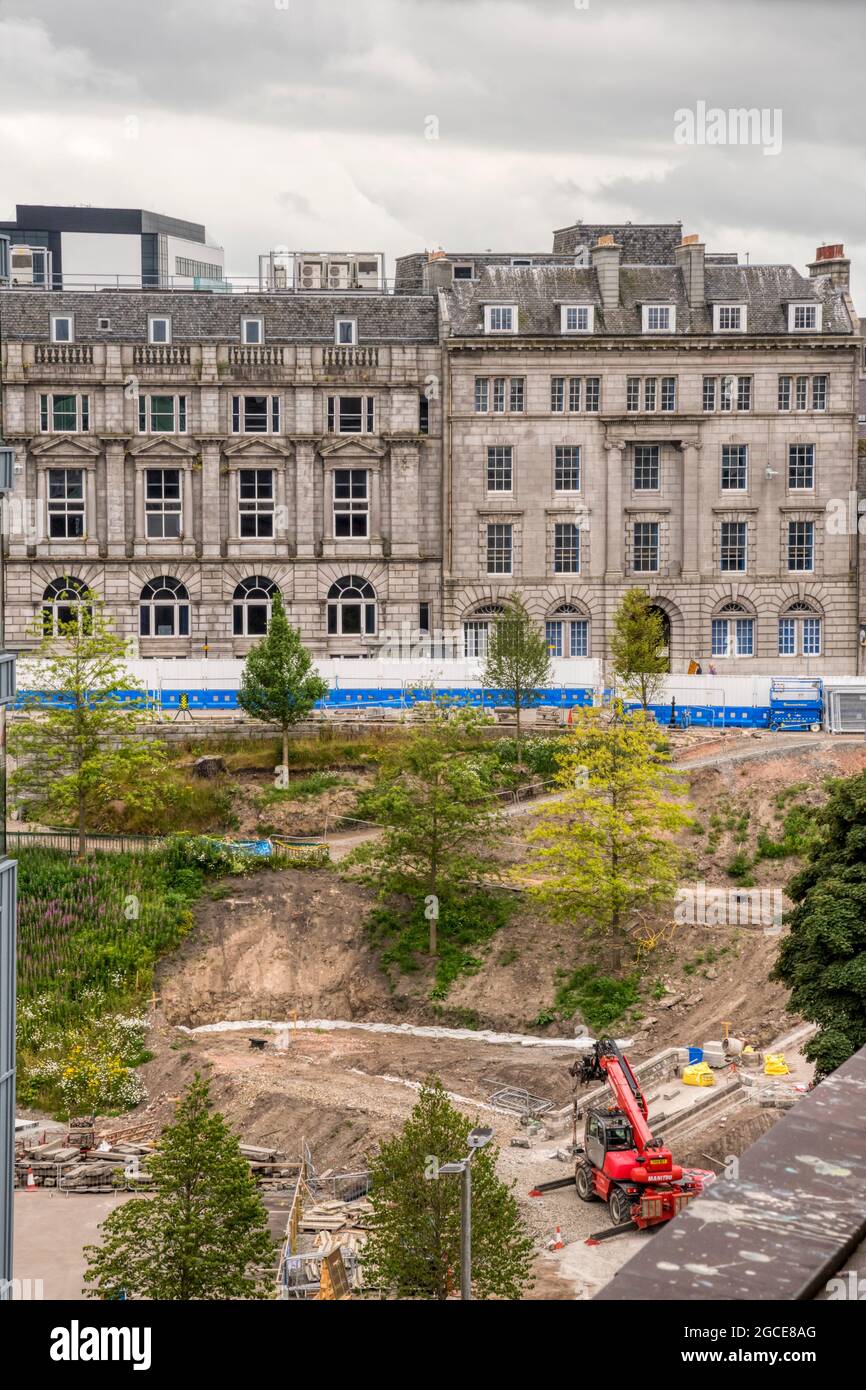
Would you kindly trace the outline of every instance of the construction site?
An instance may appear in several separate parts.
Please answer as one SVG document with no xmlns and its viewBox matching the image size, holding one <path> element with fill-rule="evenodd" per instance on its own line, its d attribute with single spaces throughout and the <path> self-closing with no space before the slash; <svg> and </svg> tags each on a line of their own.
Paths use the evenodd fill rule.
<svg viewBox="0 0 866 1390">
<path fill-rule="evenodd" d="M 85 1134 L 36 1114 L 22 1113 L 17 1149 L 16 1278 L 34 1277 L 50 1241 L 53 1297 L 79 1297 L 83 1246 L 111 1207 L 147 1184 L 147 1157 L 194 1073 L 208 1077 L 214 1102 L 239 1137 L 268 1209 L 281 1256 L 273 1272 L 275 1296 L 290 1299 L 365 1295 L 359 1252 L 366 1241 L 370 1155 L 405 1122 L 425 1078 L 436 1075 L 457 1108 L 494 1132 L 500 1176 L 512 1185 L 535 1250 L 533 1299 L 595 1298 L 679 1207 L 710 1185 L 808 1094 L 813 1074 L 801 1051 L 812 1030 L 787 1011 L 787 990 L 768 979 L 785 929 L 771 916 L 765 921 L 723 912 L 697 924 L 662 913 L 642 965 L 639 996 L 601 1041 L 577 1013 L 565 1021 L 551 1010 L 558 968 L 572 965 L 576 942 L 525 899 L 490 944 L 473 975 L 458 977 L 442 1002 L 431 999 L 430 976 L 424 969 L 390 978 L 361 926 L 373 900 L 369 889 L 333 868 L 368 830 L 341 829 L 327 839 L 332 867 L 283 871 L 231 881 L 198 907 L 193 931 L 159 965 L 148 1017 L 150 1061 L 140 1068 L 148 1098 L 130 1114 L 96 1119 Z M 816 734 L 687 732 L 673 749 L 705 836 L 693 835 L 691 877 L 736 906 L 738 892 L 717 866 L 736 848 L 746 848 L 791 798 L 817 806 L 827 777 L 850 776 L 866 767 L 863 741 Z M 620 1211 L 606 1176 L 623 1135 L 606 1132 L 611 1106 L 663 1188 Z M 503 858 L 515 860 L 544 796 L 512 806 Z M 750 893 L 770 897 L 795 867 L 756 859 Z"/>
</svg>

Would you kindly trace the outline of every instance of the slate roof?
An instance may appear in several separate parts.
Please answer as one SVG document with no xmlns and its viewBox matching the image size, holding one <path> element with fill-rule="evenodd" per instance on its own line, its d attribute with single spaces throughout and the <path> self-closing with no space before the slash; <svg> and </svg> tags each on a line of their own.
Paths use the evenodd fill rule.
<svg viewBox="0 0 866 1390">
<path fill-rule="evenodd" d="M 491 266 L 510 266 L 513 259 L 532 259 L 534 265 L 573 265 L 574 258 L 572 254 L 516 250 L 505 252 L 446 252 L 444 258 L 453 263 L 472 262 L 476 274 Z M 427 252 L 418 252 L 397 258 L 395 265 L 395 291 L 408 293 L 420 290 L 423 284 L 423 270 L 428 261 Z"/>
<path fill-rule="evenodd" d="M 263 317 L 265 343 L 333 343 L 335 315 L 357 318 L 359 343 L 436 343 L 438 339 L 437 303 L 434 295 L 396 295 L 362 292 L 341 294 L 323 293 L 274 294 L 129 290 L 124 291 L 48 292 L 5 288 L 0 291 L 0 338 L 28 341 L 48 341 L 51 314 L 75 314 L 75 339 L 78 343 L 147 341 L 148 314 L 170 314 L 173 342 L 239 342 L 241 316 Z M 97 329 L 98 317 L 110 318 L 110 330 Z"/>
<path fill-rule="evenodd" d="M 603 309 L 595 269 L 558 266 L 528 268 L 488 267 L 475 282 L 457 282 L 446 293 L 453 336 L 484 336 L 483 309 L 486 303 L 517 303 L 520 335 L 561 337 L 559 305 L 570 301 L 596 305 L 594 336 L 641 336 L 641 304 L 651 302 L 676 304 L 676 336 L 712 333 L 712 303 L 732 300 L 748 304 L 748 335 L 788 335 L 786 306 L 789 301 L 814 301 L 823 304 L 822 334 L 852 334 L 853 329 L 841 294 L 828 277 L 805 278 L 789 265 L 746 266 L 708 265 L 705 270 L 706 306 L 690 310 L 680 269 L 667 266 L 623 266 L 620 270 L 620 308 Z"/>
<path fill-rule="evenodd" d="M 595 245 L 602 236 L 612 235 L 616 244 L 622 247 L 623 263 L 653 265 L 674 264 L 674 252 L 681 242 L 683 233 L 682 223 L 662 224 L 593 224 L 578 222 L 568 227 L 555 230 L 553 234 L 553 251 L 558 252 L 573 252 L 581 247 Z"/>
</svg>

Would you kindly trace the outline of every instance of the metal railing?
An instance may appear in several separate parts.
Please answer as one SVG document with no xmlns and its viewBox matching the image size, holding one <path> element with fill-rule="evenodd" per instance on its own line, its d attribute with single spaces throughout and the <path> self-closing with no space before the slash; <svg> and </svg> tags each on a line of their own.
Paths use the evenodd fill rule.
<svg viewBox="0 0 866 1390">
<path fill-rule="evenodd" d="M 273 296 L 286 296 L 320 294 L 331 296 L 350 295 L 369 297 L 376 294 L 405 293 L 419 294 L 424 292 L 420 281 L 410 285 L 404 280 L 398 291 L 395 277 L 379 277 L 375 286 L 324 284 L 313 286 L 296 285 L 290 280 L 285 284 L 276 285 L 258 276 L 234 276 L 217 279 L 178 275 L 158 276 L 158 283 L 142 283 L 142 276 L 94 272 L 54 273 L 51 284 L 0 284 L 0 294 L 5 290 L 60 293 L 82 291 L 140 291 L 156 293 L 170 292 L 204 294 L 246 293 Z"/>
<path fill-rule="evenodd" d="M 24 831 L 6 829 L 7 853 L 25 847 L 39 847 L 59 850 L 68 853 L 78 853 L 79 839 L 77 831 L 69 830 Z M 107 834 L 86 834 L 85 839 L 85 848 L 87 852 L 96 851 L 119 853 L 143 853 L 157 849 L 164 844 L 164 837 L 105 833 Z"/>
</svg>

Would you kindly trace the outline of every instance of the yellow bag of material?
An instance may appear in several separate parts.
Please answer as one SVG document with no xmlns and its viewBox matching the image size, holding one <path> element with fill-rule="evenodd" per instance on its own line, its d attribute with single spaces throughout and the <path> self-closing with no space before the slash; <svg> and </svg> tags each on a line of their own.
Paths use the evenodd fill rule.
<svg viewBox="0 0 866 1390">
<path fill-rule="evenodd" d="M 682 1078 L 685 1084 L 700 1086 L 710 1086 L 714 1084 L 715 1077 L 711 1068 L 705 1061 L 684 1067 Z"/>
<path fill-rule="evenodd" d="M 782 1054 L 766 1054 L 764 1061 L 764 1075 L 788 1075 L 790 1070 Z"/>
</svg>

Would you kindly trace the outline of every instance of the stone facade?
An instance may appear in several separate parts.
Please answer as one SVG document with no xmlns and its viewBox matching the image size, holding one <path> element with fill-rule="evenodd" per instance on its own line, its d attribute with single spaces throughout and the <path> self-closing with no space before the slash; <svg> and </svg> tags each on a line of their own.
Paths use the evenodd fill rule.
<svg viewBox="0 0 866 1390">
<path fill-rule="evenodd" d="M 7 544 L 7 637 L 18 650 L 33 644 L 33 621 L 45 605 L 69 603 L 67 577 L 103 596 L 114 620 L 146 656 L 242 656 L 254 640 L 269 586 L 279 586 L 292 620 L 317 655 L 372 655 L 388 632 L 466 628 L 467 654 L 494 607 L 517 588 L 566 654 L 604 656 L 613 610 L 627 586 L 643 584 L 668 619 L 673 670 L 695 659 L 719 672 L 850 673 L 862 665 L 863 565 L 856 525 L 858 392 L 861 343 L 842 253 L 818 258 L 804 277 L 790 267 L 741 266 L 663 228 L 588 229 L 599 242 L 574 266 L 575 228 L 558 233 L 553 256 L 477 256 L 470 280 L 452 274 L 471 257 L 405 257 L 401 292 L 262 294 L 2 291 L 3 430 L 19 458 Z M 816 327 L 795 332 L 791 315 L 795 305 L 816 306 Z M 740 329 L 719 329 L 718 306 L 740 306 Z M 51 319 L 71 316 L 71 341 L 52 341 Z M 148 342 L 153 318 L 170 318 L 169 342 Z M 508 331 L 491 326 L 490 308 L 514 308 Z M 668 329 L 647 328 L 649 306 L 667 310 Z M 350 345 L 337 345 L 337 320 L 353 322 Z M 566 307 L 581 306 L 583 328 L 567 329 Z M 258 342 L 245 342 L 244 320 L 259 320 Z M 631 254 L 655 263 L 625 263 L 619 234 Z"/>
<path fill-rule="evenodd" d="M 447 274 L 433 262 L 427 279 L 439 279 L 447 306 L 445 349 L 450 425 L 445 470 L 445 618 L 449 625 L 480 618 L 518 589 L 537 620 L 553 623 L 552 640 L 566 645 L 571 622 L 581 623 L 576 654 L 605 655 L 614 610 L 626 587 L 646 587 L 669 625 L 672 670 L 684 671 L 692 659 L 720 674 L 851 673 L 863 668 L 857 574 L 863 570 L 863 541 L 856 533 L 859 326 L 847 290 L 847 261 L 818 259 L 807 279 L 788 267 L 730 267 L 728 257 L 707 257 L 694 239 L 677 250 L 675 266 L 623 266 L 613 227 L 592 251 L 590 268 L 487 266 L 473 284 L 447 284 Z M 496 573 L 498 556 L 485 553 L 487 527 L 510 527 L 511 572 Z M 796 334 L 789 327 L 789 310 L 797 301 L 817 305 L 821 331 Z M 563 449 L 579 454 L 578 486 L 556 485 L 556 456 Z M 674 331 L 645 332 L 646 304 L 670 306 Z M 562 313 L 568 303 L 590 308 L 587 332 L 564 333 Z M 742 331 L 719 332 L 716 304 L 740 304 Z M 487 312 L 490 306 L 514 306 L 514 331 L 491 332 Z M 579 553 L 556 554 L 555 539 L 565 525 L 579 528 Z M 510 450 L 510 482 L 500 469 L 488 477 L 489 450 Z M 649 533 L 652 554 L 637 546 Z M 518 410 L 509 409 L 516 378 Z"/>
<path fill-rule="evenodd" d="M 235 613 L 237 587 L 256 577 L 280 588 L 289 613 L 314 652 L 364 656 L 386 629 L 419 626 L 422 604 L 428 604 L 430 624 L 437 615 L 441 585 L 440 473 L 441 427 L 438 404 L 423 393 L 441 371 L 436 306 L 431 296 L 239 295 L 131 292 L 75 294 L 6 290 L 3 294 L 4 424 L 21 462 L 13 496 L 7 561 L 8 641 L 20 650 L 33 644 L 32 626 L 52 583 L 69 575 L 104 598 L 119 629 L 138 641 L 140 656 L 242 656 L 255 638 L 243 613 Z M 372 588 L 376 614 L 369 631 L 354 632 L 356 614 L 339 613 L 329 633 L 328 596 L 336 582 L 353 576 Z M 150 632 L 141 612 L 145 587 L 166 576 L 183 587 L 179 597 L 150 610 Z M 335 494 L 353 486 L 351 535 L 341 535 Z M 49 317 L 72 314 L 74 343 L 51 343 Z M 170 318 L 170 344 L 148 344 L 148 322 L 156 315 Z M 335 346 L 335 322 L 340 317 L 356 322 L 355 345 Z M 241 319 L 262 319 L 261 343 L 242 344 Z M 83 525 L 54 518 L 75 508 L 83 492 Z M 51 500 L 72 473 L 75 499 Z M 57 397 L 75 396 L 74 414 L 68 413 L 57 415 Z M 82 427 L 82 396 L 87 398 L 87 430 Z"/>
</svg>

